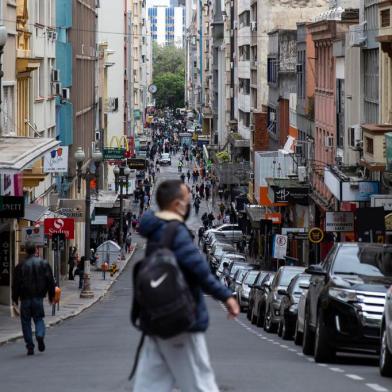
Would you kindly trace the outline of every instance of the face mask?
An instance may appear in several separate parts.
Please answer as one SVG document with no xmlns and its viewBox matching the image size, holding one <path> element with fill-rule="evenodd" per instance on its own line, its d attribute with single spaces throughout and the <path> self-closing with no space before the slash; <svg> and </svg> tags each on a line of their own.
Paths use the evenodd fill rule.
<svg viewBox="0 0 392 392">
<path fill-rule="evenodd" d="M 185 222 L 188 218 L 189 218 L 191 210 L 191 204 L 189 203 L 187 203 L 185 209 L 186 207 L 185 213 L 183 214 L 180 213 L 180 214 L 183 218 Z M 181 200 L 181 204 L 184 205 L 185 203 L 184 204 Z"/>
</svg>

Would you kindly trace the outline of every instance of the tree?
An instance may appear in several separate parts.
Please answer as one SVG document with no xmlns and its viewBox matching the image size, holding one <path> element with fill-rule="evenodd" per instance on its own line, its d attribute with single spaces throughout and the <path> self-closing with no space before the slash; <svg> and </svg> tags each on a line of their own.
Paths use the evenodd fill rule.
<svg viewBox="0 0 392 392">
<path fill-rule="evenodd" d="M 173 108 L 182 107 L 184 106 L 184 79 L 183 75 L 166 72 L 154 77 L 154 83 L 157 87 L 157 92 L 155 95 L 156 103 L 156 107 L 159 108 L 169 107 Z"/>
<path fill-rule="evenodd" d="M 175 74 L 179 74 L 184 75 L 185 71 L 185 54 L 183 49 L 178 48 L 174 46 L 160 46 L 154 43 L 153 50 L 153 72 L 154 76 L 158 76 L 160 74 L 169 72 Z"/>
</svg>

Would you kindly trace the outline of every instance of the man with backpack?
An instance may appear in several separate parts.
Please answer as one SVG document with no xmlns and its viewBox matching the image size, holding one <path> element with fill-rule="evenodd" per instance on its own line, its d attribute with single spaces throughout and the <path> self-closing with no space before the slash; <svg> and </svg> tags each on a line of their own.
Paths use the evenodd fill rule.
<svg viewBox="0 0 392 392">
<path fill-rule="evenodd" d="M 132 323 L 142 330 L 145 342 L 141 341 L 135 363 L 137 366 L 134 392 L 154 391 L 169 392 L 176 386 L 182 391 L 194 391 L 217 392 L 218 388 L 211 367 L 205 339 L 205 332 L 208 327 L 208 314 L 204 296 L 204 292 L 225 303 L 230 317 L 236 317 L 239 313 L 239 307 L 230 290 L 225 287 L 211 274 L 207 261 L 193 242 L 193 237 L 184 223 L 189 216 L 191 203 L 188 187 L 179 180 L 167 180 L 159 185 L 156 196 L 160 211 L 156 213 L 150 211 L 146 212 L 140 224 L 140 234 L 148 239 L 146 257 L 135 266 L 134 275 L 134 301 L 132 311 Z"/>
</svg>

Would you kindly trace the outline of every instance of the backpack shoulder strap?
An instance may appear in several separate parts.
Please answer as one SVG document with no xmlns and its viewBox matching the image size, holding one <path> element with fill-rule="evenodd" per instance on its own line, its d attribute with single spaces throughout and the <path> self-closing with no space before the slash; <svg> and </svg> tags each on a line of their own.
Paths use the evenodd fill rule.
<svg viewBox="0 0 392 392">
<path fill-rule="evenodd" d="M 176 220 L 174 220 L 168 222 L 164 229 L 162 237 L 160 241 L 161 246 L 170 249 L 172 245 L 177 229 L 182 223 Z"/>
</svg>

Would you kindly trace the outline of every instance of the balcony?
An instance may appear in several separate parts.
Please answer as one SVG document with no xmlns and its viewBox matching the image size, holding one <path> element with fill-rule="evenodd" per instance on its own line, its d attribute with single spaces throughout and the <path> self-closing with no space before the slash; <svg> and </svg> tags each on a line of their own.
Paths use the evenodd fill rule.
<svg viewBox="0 0 392 392">
<path fill-rule="evenodd" d="M 366 46 L 367 38 L 366 32 L 365 30 L 366 22 L 364 22 L 357 25 L 350 26 L 349 31 L 349 38 L 350 46 L 353 47 L 362 47 Z"/>
<path fill-rule="evenodd" d="M 381 43 L 381 49 L 389 55 L 389 57 L 392 57 L 392 33 L 391 16 L 391 12 L 392 6 L 388 3 L 379 4 L 379 34 L 375 39 Z"/>
<path fill-rule="evenodd" d="M 110 97 L 106 99 L 104 109 L 105 113 L 116 112 L 118 111 L 119 102 L 118 98 Z"/>
</svg>

